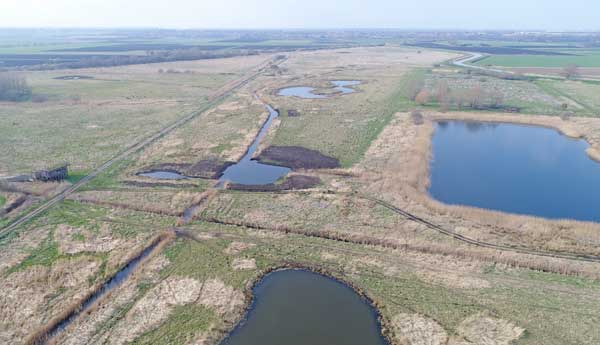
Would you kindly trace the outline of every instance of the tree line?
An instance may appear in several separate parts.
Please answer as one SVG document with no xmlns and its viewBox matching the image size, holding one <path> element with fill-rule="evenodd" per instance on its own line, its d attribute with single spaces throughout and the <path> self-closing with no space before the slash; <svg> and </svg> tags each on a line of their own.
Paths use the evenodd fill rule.
<svg viewBox="0 0 600 345">
<path fill-rule="evenodd" d="M 13 102 L 29 100 L 32 95 L 32 91 L 26 80 L 22 75 L 14 73 L 4 72 L 0 72 L 0 101 L 13 101 Z"/>
<path fill-rule="evenodd" d="M 442 111 L 447 111 L 454 107 L 460 109 L 468 108 L 475 109 L 499 109 L 506 108 L 503 93 L 498 90 L 487 90 L 478 85 L 468 88 L 451 90 L 446 80 L 440 80 L 436 86 L 434 92 L 427 89 L 423 78 L 414 78 L 409 83 L 407 89 L 407 97 L 419 105 L 426 105 L 436 101 Z"/>
</svg>

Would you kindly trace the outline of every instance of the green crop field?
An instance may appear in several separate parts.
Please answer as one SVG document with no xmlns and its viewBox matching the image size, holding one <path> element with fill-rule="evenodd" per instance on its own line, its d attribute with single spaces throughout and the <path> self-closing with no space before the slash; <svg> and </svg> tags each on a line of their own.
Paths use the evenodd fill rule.
<svg viewBox="0 0 600 345">
<path fill-rule="evenodd" d="M 564 67 L 570 65 L 577 65 L 581 67 L 600 67 L 600 50 L 592 50 L 590 51 L 569 51 L 569 53 L 578 54 L 576 55 L 494 55 L 480 60 L 475 64 L 484 66 L 488 65 L 508 67 Z"/>
</svg>

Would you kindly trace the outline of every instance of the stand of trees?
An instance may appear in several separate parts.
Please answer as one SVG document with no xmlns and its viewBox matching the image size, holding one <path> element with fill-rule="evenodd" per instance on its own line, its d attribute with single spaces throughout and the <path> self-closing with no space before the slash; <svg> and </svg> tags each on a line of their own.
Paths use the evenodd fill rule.
<svg viewBox="0 0 600 345">
<path fill-rule="evenodd" d="M 24 101 L 30 99 L 32 95 L 32 91 L 27 82 L 25 78 L 21 75 L 13 73 L 4 72 L 0 72 L 0 101 L 11 101 L 15 102 L 20 101 Z"/>
</svg>

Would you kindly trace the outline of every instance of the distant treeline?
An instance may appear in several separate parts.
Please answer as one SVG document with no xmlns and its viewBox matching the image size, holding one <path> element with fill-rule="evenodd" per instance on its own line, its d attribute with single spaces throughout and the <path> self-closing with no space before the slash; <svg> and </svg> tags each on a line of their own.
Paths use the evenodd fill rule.
<svg viewBox="0 0 600 345">
<path fill-rule="evenodd" d="M 574 55 L 571 54 L 547 50 L 542 50 L 524 49 L 506 46 L 504 47 L 496 47 L 488 45 L 472 46 L 474 45 L 452 45 L 429 42 L 418 42 L 416 43 L 409 43 L 406 45 L 410 46 L 434 49 L 439 49 L 460 51 L 475 52 L 490 54 L 511 55 Z"/>
<path fill-rule="evenodd" d="M 181 61 L 225 58 L 229 57 L 257 55 L 261 53 L 270 53 L 288 51 L 301 49 L 304 50 L 316 50 L 332 47 L 324 46 L 264 46 L 264 47 L 253 49 L 236 49 L 206 50 L 202 48 L 181 49 L 154 51 L 147 51 L 145 55 L 94 55 L 92 56 L 84 54 L 56 55 L 50 55 L 38 54 L 32 57 L 26 56 L 21 57 L 23 63 L 20 64 L 16 55 L 6 55 L 0 56 L 0 68 L 4 65 L 6 70 L 17 69 L 37 70 L 70 69 L 98 67 L 108 67 L 124 65 L 142 64 Z M 349 47 L 351 45 L 335 45 L 339 48 Z M 10 64 L 2 64 L 5 57 Z"/>
<path fill-rule="evenodd" d="M 54 63 L 50 62 L 35 66 L 30 66 L 29 69 L 37 70 L 58 69 L 69 69 L 99 67 L 108 67 L 124 65 L 156 63 L 165 62 L 223 58 L 236 56 L 257 55 L 259 52 L 252 50 L 245 50 L 209 51 L 194 49 L 181 49 L 183 50 L 160 51 L 156 52 L 152 51 L 144 55 L 119 55 L 87 57 L 81 54 L 81 58 L 75 61 L 71 61 Z"/>
</svg>

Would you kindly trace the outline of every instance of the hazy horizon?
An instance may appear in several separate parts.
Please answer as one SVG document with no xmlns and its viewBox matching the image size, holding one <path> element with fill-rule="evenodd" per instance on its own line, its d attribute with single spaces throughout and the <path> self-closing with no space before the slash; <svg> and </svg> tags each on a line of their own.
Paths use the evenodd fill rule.
<svg viewBox="0 0 600 345">
<path fill-rule="evenodd" d="M 312 29 L 369 29 L 414 30 L 488 30 L 545 31 L 600 31 L 600 24 L 597 20 L 600 9 L 600 2 L 592 4 L 584 0 L 574 0 L 569 2 L 550 0 L 541 4 L 537 1 L 527 0 L 509 0 L 493 3 L 469 0 L 456 0 L 452 2 L 437 0 L 423 0 L 417 3 L 407 1 L 373 0 L 367 6 L 360 0 L 333 1 L 305 0 L 300 3 L 292 0 L 224 0 L 218 3 L 204 1 L 182 0 L 158 1 L 131 0 L 125 3 L 115 0 L 55 0 L 50 4 L 41 0 L 5 0 L 0 17 L 0 27 L 5 28 L 154 28 L 177 29 Z"/>
</svg>

